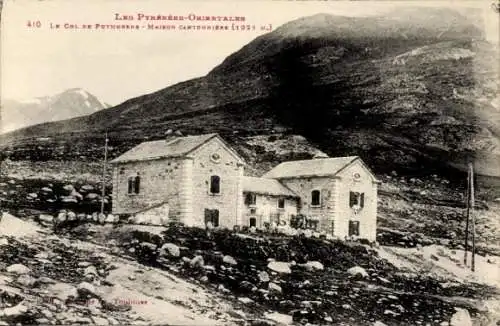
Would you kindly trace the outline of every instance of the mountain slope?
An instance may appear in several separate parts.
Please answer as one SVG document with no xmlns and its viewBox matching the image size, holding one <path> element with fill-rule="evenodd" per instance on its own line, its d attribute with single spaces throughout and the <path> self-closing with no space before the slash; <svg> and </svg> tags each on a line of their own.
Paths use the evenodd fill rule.
<svg viewBox="0 0 500 326">
<path fill-rule="evenodd" d="M 261 36 L 230 56 L 206 76 L 180 83 L 153 93 L 129 100 L 117 106 L 85 117 L 35 126 L 5 135 L 0 141 L 17 150 L 16 159 L 22 159 L 22 149 L 33 146 L 33 137 L 51 137 L 68 141 L 81 140 L 81 146 L 88 146 L 90 140 L 102 144 L 102 137 L 95 139 L 96 132 L 109 131 L 116 150 L 110 154 L 114 157 L 144 139 L 162 138 L 167 129 L 179 129 L 186 133 L 219 132 L 240 149 L 244 146 L 244 136 L 269 133 L 284 126 L 293 132 L 302 134 L 331 156 L 359 155 L 377 170 L 445 171 L 463 168 L 468 160 L 476 159 L 478 173 L 500 176 L 500 167 L 493 164 L 500 161 L 500 115 L 496 95 L 498 90 L 497 49 L 485 41 L 481 31 L 465 17 L 452 10 L 431 8 L 423 9 L 410 8 L 379 17 L 344 17 L 322 14 L 303 18 L 287 23 L 270 33 Z"/>
<path fill-rule="evenodd" d="M 5 99 L 2 104 L 2 131 L 5 132 L 24 127 L 45 122 L 51 122 L 91 114 L 110 106 L 103 103 L 93 95 L 82 89 L 78 88 L 73 88 L 53 96 L 39 97 L 32 99 L 21 101 L 11 100 Z"/>
</svg>

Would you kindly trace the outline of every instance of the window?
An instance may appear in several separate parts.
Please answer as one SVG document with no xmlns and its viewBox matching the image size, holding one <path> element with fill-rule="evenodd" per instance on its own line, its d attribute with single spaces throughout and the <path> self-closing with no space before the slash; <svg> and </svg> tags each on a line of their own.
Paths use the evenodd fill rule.
<svg viewBox="0 0 500 326">
<path fill-rule="evenodd" d="M 213 176 L 211 176 L 210 183 L 210 193 L 213 194 L 219 194 L 220 192 L 220 177 L 215 175 Z"/>
<path fill-rule="evenodd" d="M 136 176 L 130 176 L 128 179 L 128 194 L 138 194 L 140 191 L 140 176 L 138 175 Z"/>
<path fill-rule="evenodd" d="M 283 198 L 279 198 L 278 201 L 278 208 L 280 209 L 284 209 L 285 207 L 285 199 Z"/>
<path fill-rule="evenodd" d="M 354 192 L 351 191 L 350 193 L 350 197 L 349 201 L 350 205 L 351 208 L 355 208 L 355 207 L 360 209 L 364 207 L 364 193 Z"/>
<path fill-rule="evenodd" d="M 249 219 L 250 228 L 251 227 L 256 227 L 257 223 L 256 223 L 257 221 L 255 217 L 253 217 Z"/>
<path fill-rule="evenodd" d="M 219 210 L 215 209 L 205 209 L 205 225 L 208 226 L 209 224 L 213 227 L 218 227 L 219 225 Z"/>
<path fill-rule="evenodd" d="M 311 193 L 311 205 L 314 206 L 320 206 L 320 191 L 318 190 L 313 190 Z"/>
<path fill-rule="evenodd" d="M 256 195 L 253 193 L 247 193 L 245 197 L 245 204 L 249 206 L 256 205 Z"/>
<path fill-rule="evenodd" d="M 351 221 L 353 220 L 349 221 L 349 236 L 354 236 L 352 235 L 359 236 L 359 221 Z"/>
</svg>

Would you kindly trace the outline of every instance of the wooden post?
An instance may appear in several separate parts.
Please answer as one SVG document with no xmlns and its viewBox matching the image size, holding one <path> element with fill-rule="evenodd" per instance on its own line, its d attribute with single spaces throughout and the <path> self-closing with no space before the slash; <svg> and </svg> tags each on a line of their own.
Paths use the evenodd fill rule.
<svg viewBox="0 0 500 326">
<path fill-rule="evenodd" d="M 474 208 L 475 204 L 474 191 L 474 176 L 473 167 L 471 163 L 469 166 L 471 178 L 470 176 L 470 185 L 469 189 L 470 195 L 470 206 L 469 204 L 472 227 L 471 225 L 472 237 L 472 248 L 471 269 L 473 271 L 475 271 L 475 238 L 476 234 L 475 229 L 475 219 Z"/>
<path fill-rule="evenodd" d="M 107 133 L 106 131 L 105 138 L 105 142 L 104 157 L 103 168 L 102 185 L 102 189 L 101 208 L 101 214 L 103 214 L 104 210 L 105 191 L 105 187 L 106 169 L 107 157 L 108 137 Z"/>
<path fill-rule="evenodd" d="M 464 266 L 467 266 L 468 243 L 469 229 L 470 206 L 470 195 L 471 197 L 470 190 L 470 181 L 471 177 L 470 168 L 470 164 L 468 170 L 467 183 L 467 187 L 466 194 L 467 192 L 466 199 L 466 222 L 465 233 L 464 254 Z"/>
</svg>

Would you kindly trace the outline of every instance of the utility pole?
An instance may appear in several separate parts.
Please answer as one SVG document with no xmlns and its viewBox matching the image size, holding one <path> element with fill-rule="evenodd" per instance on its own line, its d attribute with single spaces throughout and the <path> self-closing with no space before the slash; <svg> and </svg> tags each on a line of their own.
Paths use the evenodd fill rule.
<svg viewBox="0 0 500 326">
<path fill-rule="evenodd" d="M 470 195 L 470 203 L 469 207 L 470 209 L 472 228 L 471 226 L 472 232 L 472 252 L 471 265 L 471 269 L 474 273 L 475 269 L 475 239 L 476 235 L 475 224 L 475 219 L 474 208 L 475 204 L 474 191 L 474 175 L 473 168 L 472 164 L 469 164 L 470 176 L 471 174 L 470 181 L 469 189 Z"/>
<path fill-rule="evenodd" d="M 103 170 L 102 182 L 101 209 L 101 214 L 103 214 L 104 210 L 105 191 L 106 171 L 107 158 L 108 142 L 108 135 L 106 130 L 105 139 L 104 157 Z"/>
<path fill-rule="evenodd" d="M 470 208 L 470 199 L 471 195 L 470 190 L 470 182 L 471 176 L 470 169 L 471 165 L 469 165 L 468 168 L 467 184 L 467 188 L 466 193 L 467 193 L 466 198 L 466 221 L 465 234 L 464 255 L 464 266 L 467 266 L 468 243 L 469 229 Z"/>
</svg>

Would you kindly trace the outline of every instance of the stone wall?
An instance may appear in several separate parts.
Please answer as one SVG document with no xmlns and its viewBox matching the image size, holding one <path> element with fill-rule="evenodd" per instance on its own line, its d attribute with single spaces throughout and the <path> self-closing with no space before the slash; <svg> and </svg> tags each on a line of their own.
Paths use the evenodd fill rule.
<svg viewBox="0 0 500 326">
<path fill-rule="evenodd" d="M 203 146 L 191 154 L 193 158 L 193 165 L 192 169 L 193 177 L 193 185 L 192 189 L 193 197 L 192 205 L 193 209 L 193 225 L 200 226 L 204 226 L 205 220 L 205 209 L 217 209 L 219 212 L 219 226 L 231 228 L 241 222 L 242 200 L 241 193 L 242 185 L 243 165 L 239 158 L 229 151 L 225 145 L 218 139 L 214 138 Z M 220 194 L 210 194 L 210 179 L 212 175 L 216 175 L 220 177 Z M 216 153 L 219 157 L 216 161 L 212 157 Z"/>
<path fill-rule="evenodd" d="M 338 178 L 339 188 L 339 194 L 337 212 L 339 229 L 337 231 L 337 235 L 343 237 L 348 235 L 349 220 L 360 221 L 360 238 L 365 238 L 372 241 L 376 240 L 377 201 L 377 184 L 375 179 L 359 160 L 339 173 L 340 180 Z M 364 193 L 364 206 L 356 215 L 349 205 L 349 195 L 350 191 Z M 355 180 L 354 175 L 359 172 L 359 178 Z"/>
<path fill-rule="evenodd" d="M 178 218 L 180 211 L 180 198 L 179 194 L 182 177 L 183 163 L 181 159 L 170 158 L 139 162 L 133 162 L 118 164 L 114 166 L 113 177 L 113 214 L 130 214 L 141 211 L 165 202 L 169 202 L 169 218 Z M 129 176 L 135 176 L 138 172 L 140 176 L 140 190 L 138 194 L 128 194 L 128 180 Z"/>
</svg>

